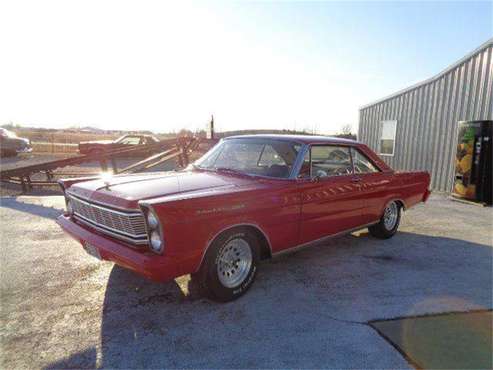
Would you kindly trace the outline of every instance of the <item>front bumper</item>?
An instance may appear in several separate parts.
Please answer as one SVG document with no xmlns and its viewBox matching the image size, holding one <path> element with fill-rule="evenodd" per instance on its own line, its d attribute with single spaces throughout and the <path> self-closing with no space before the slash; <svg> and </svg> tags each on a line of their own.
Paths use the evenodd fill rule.
<svg viewBox="0 0 493 370">
<path fill-rule="evenodd" d="M 93 231 L 75 222 L 65 215 L 58 216 L 57 222 L 62 228 L 68 234 L 83 245 L 86 241 L 97 248 L 103 260 L 112 261 L 118 265 L 136 272 L 152 280 L 161 282 L 173 279 L 186 273 L 181 270 L 179 261 L 166 257 L 157 255 L 149 251 L 133 249 L 113 239 L 100 235 Z"/>
</svg>

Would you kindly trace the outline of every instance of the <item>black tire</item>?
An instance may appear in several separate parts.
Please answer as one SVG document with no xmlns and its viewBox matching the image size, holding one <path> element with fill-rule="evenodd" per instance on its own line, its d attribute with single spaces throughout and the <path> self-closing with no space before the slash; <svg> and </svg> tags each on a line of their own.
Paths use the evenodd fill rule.
<svg viewBox="0 0 493 370">
<path fill-rule="evenodd" d="M 207 251 L 205 258 L 199 271 L 191 277 L 198 283 L 202 294 L 215 301 L 222 302 L 226 302 L 234 300 L 245 294 L 251 286 L 256 276 L 259 258 L 259 243 L 255 235 L 247 230 L 240 229 L 236 229 L 231 231 L 227 231 L 216 238 Z M 244 249 L 246 247 L 242 241 L 247 242 L 251 255 L 251 262 L 248 269 L 245 268 L 244 277 L 237 285 L 230 287 L 224 285 L 219 277 L 220 263 L 220 257 L 229 251 L 233 252 L 232 246 L 239 242 L 235 239 L 240 239 Z M 234 266 L 229 267 L 234 269 Z"/>
<path fill-rule="evenodd" d="M 387 239 L 392 237 L 396 233 L 400 223 L 401 215 L 401 205 L 397 202 L 394 201 L 389 203 L 386 207 L 382 216 L 380 220 L 377 224 L 370 226 L 368 229 L 371 235 L 377 238 L 382 239 Z M 385 219 L 386 212 L 389 207 L 393 207 L 395 204 L 397 214 L 396 217 L 395 222 L 391 223 L 394 224 L 390 227 L 386 224 Z"/>
</svg>

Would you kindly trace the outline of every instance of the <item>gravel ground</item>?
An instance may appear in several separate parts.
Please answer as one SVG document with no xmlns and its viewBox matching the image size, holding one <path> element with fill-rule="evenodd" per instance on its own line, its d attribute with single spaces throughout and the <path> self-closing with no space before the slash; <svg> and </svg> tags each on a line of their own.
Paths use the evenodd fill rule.
<svg viewBox="0 0 493 370">
<path fill-rule="evenodd" d="M 367 323 L 372 320 L 416 315 L 492 308 L 492 209 L 450 201 L 446 197 L 434 195 L 427 204 L 417 206 L 404 214 L 400 232 L 393 238 L 385 241 L 373 239 L 364 231 L 335 239 L 325 245 L 310 248 L 261 265 L 257 280 L 247 295 L 230 304 L 216 304 L 202 298 L 189 288 L 187 276 L 162 284 L 152 283 L 110 263 L 101 263 L 86 254 L 76 242 L 64 235 L 54 221 L 64 205 L 60 196 L 1 197 L 1 285 L 0 368 L 69 368 L 78 367 L 141 368 L 145 367 L 246 368 L 410 368 L 405 359 Z"/>
</svg>

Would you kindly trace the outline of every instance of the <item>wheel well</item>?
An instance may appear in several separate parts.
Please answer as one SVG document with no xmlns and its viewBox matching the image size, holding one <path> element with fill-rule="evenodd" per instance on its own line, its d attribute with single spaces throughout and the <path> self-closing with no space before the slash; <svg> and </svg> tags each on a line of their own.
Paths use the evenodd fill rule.
<svg viewBox="0 0 493 370">
<path fill-rule="evenodd" d="M 257 227 L 253 225 L 238 225 L 224 230 L 219 233 L 213 240 L 210 244 L 214 243 L 215 240 L 226 232 L 230 232 L 234 230 L 240 230 L 251 233 L 257 238 L 259 244 L 260 250 L 260 259 L 263 260 L 272 258 L 270 245 L 268 240 L 264 233 Z"/>
<path fill-rule="evenodd" d="M 402 200 L 396 199 L 395 201 L 400 207 L 403 211 L 406 210 L 404 202 Z"/>
<path fill-rule="evenodd" d="M 249 225 L 250 226 L 245 226 L 246 230 L 247 230 L 255 234 L 257 239 L 259 243 L 260 251 L 260 259 L 263 260 L 269 259 L 272 257 L 271 252 L 271 250 L 269 242 L 266 237 L 265 234 L 256 227 Z"/>
<path fill-rule="evenodd" d="M 403 212 L 404 210 L 405 212 L 406 208 L 404 202 L 400 199 L 391 199 L 386 203 L 381 211 L 382 217 L 386 207 L 392 202 L 396 202 Z"/>
</svg>

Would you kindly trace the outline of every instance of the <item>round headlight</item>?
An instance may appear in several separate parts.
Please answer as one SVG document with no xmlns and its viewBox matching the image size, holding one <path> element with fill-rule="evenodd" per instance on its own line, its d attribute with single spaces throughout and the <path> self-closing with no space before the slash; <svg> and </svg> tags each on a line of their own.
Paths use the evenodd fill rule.
<svg viewBox="0 0 493 370">
<path fill-rule="evenodd" d="M 147 217 L 147 221 L 149 228 L 154 229 L 158 227 L 159 223 L 158 219 L 157 218 L 154 214 L 153 212 L 148 212 Z"/>
<path fill-rule="evenodd" d="M 71 215 L 73 214 L 73 209 L 71 203 L 72 202 L 68 199 L 67 198 L 66 207 L 67 213 Z"/>
<path fill-rule="evenodd" d="M 151 234 L 150 241 L 151 249 L 157 252 L 160 252 L 162 248 L 162 241 L 160 236 L 158 232 L 157 231 L 153 231 Z"/>
</svg>

